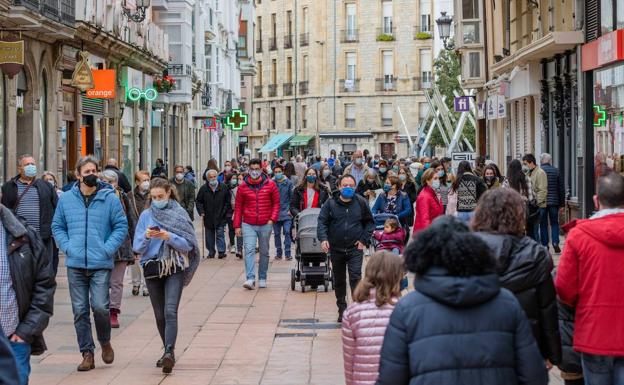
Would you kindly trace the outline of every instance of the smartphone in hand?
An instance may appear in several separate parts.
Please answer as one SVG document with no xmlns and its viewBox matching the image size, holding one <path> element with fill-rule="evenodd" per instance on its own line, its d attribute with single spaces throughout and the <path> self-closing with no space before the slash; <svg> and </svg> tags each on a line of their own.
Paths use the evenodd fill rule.
<svg viewBox="0 0 624 385">
<path fill-rule="evenodd" d="M 160 232 L 161 229 L 157 226 L 152 226 L 148 228 L 151 231 L 156 232 Z"/>
</svg>

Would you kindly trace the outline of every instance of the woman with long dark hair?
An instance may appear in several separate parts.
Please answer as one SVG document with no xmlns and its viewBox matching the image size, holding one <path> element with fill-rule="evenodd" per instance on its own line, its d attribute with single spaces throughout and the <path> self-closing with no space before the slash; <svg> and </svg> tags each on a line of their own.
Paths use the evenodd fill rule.
<svg viewBox="0 0 624 385">
<path fill-rule="evenodd" d="M 481 196 L 487 189 L 487 188 L 481 178 L 475 175 L 469 162 L 467 161 L 461 161 L 458 167 L 457 177 L 455 181 L 452 185 L 452 190 L 456 195 L 456 199 L 457 203 L 456 208 L 456 216 L 467 225 L 474 215 L 474 211 Z"/>
<path fill-rule="evenodd" d="M 436 160 L 431 163 L 431 168 L 435 170 L 440 182 L 439 186 L 436 190 L 436 192 L 439 196 L 445 211 L 448 204 L 449 187 L 447 171 L 443 163 L 437 160 Z M 422 190 L 427 186 L 423 183 Z"/>
<path fill-rule="evenodd" d="M 198 265 L 200 252 L 193 225 L 187 213 L 178 203 L 175 189 L 168 180 L 161 178 L 154 178 L 150 185 L 151 206 L 142 213 L 136 228 L 133 246 L 134 252 L 139 255 L 145 278 L 159 333 L 164 346 L 164 354 L 156 363 L 156 367 L 162 367 L 163 373 L 171 373 L 175 363 L 174 351 L 178 332 L 178 309 L 183 287 L 189 284 Z"/>
<path fill-rule="evenodd" d="M 483 174 L 483 180 L 489 190 L 501 187 L 501 178 L 500 173 L 497 168 L 495 164 L 489 164 L 484 167 Z"/>
<path fill-rule="evenodd" d="M 295 217 L 302 211 L 308 208 L 320 208 L 330 195 L 329 191 L 320 183 L 316 169 L 312 168 L 308 168 L 305 173 L 305 177 L 301 182 L 294 190 L 290 206 L 290 210 L 293 217 Z"/>
<path fill-rule="evenodd" d="M 513 189 L 522 195 L 527 203 L 535 200 L 535 194 L 534 194 L 530 178 L 526 175 L 522 169 L 522 164 L 519 160 L 515 159 L 509 163 L 506 178 L 502 185 L 502 187 Z"/>
</svg>

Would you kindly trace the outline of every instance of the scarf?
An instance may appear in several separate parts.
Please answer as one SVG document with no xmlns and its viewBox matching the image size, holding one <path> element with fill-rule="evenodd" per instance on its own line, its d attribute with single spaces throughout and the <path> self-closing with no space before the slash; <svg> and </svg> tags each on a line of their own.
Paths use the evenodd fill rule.
<svg viewBox="0 0 624 385">
<path fill-rule="evenodd" d="M 172 248 L 164 241 L 157 258 L 161 262 L 162 268 L 161 274 L 166 275 L 174 273 L 179 269 L 184 272 L 184 287 L 189 284 L 199 264 L 199 258 L 200 252 L 196 236 L 194 227 L 185 209 L 180 206 L 178 202 L 174 200 L 170 200 L 168 205 L 163 209 L 151 208 L 154 218 L 161 227 L 168 232 L 173 233 L 185 239 L 188 243 L 192 245 L 193 249 L 187 253 L 182 253 Z"/>
</svg>

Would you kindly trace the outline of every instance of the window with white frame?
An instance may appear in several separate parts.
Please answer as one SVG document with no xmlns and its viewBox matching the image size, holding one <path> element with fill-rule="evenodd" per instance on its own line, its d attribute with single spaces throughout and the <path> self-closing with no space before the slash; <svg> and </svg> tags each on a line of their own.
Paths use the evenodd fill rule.
<svg viewBox="0 0 624 385">
<path fill-rule="evenodd" d="M 424 49 L 420 51 L 420 60 L 421 76 L 421 80 L 422 88 L 427 89 L 432 87 L 432 83 L 433 79 L 432 74 L 432 53 L 430 49 Z"/>
<path fill-rule="evenodd" d="M 382 34 L 393 34 L 393 5 L 392 1 L 383 1 L 382 4 L 382 16 L 383 14 L 382 23 Z"/>
<path fill-rule="evenodd" d="M 309 31 L 308 24 L 308 7 L 304 7 L 302 13 L 303 11 L 303 25 L 304 33 L 308 33 Z"/>
<path fill-rule="evenodd" d="M 480 52 L 468 52 L 468 71 L 469 69 L 468 78 L 477 78 L 481 77 L 481 56 Z"/>
<path fill-rule="evenodd" d="M 431 0 L 420 0 L 420 16 L 421 14 L 420 23 L 420 32 L 431 32 Z"/>
<path fill-rule="evenodd" d="M 309 80 L 308 75 L 309 77 L 309 64 L 308 55 L 303 55 L 303 81 L 307 81 Z"/>
<path fill-rule="evenodd" d="M 392 103 L 381 103 L 381 122 L 382 126 L 386 127 L 394 125 L 393 124 L 393 107 Z"/>
<path fill-rule="evenodd" d="M 350 52 L 346 53 L 346 79 L 349 80 L 353 81 L 356 77 L 356 53 L 354 52 Z"/>
<path fill-rule="evenodd" d="M 394 76 L 394 59 L 392 50 L 383 50 L 382 53 L 382 60 L 384 80 L 384 88 L 393 88 Z"/>
<path fill-rule="evenodd" d="M 206 73 L 205 71 L 206 81 L 209 82 L 209 83 L 213 81 L 212 76 L 212 44 L 205 44 L 205 63 Z"/>
<path fill-rule="evenodd" d="M 473 44 L 480 44 L 481 40 L 480 25 L 481 27 L 480 14 L 480 0 L 462 0 L 461 17 L 461 35 L 462 43 L 466 45 Z"/>
<path fill-rule="evenodd" d="M 356 40 L 356 30 L 357 26 L 356 15 L 356 4 L 352 3 L 348 3 L 346 6 L 346 33 L 347 41 L 352 41 Z"/>
<path fill-rule="evenodd" d="M 348 128 L 355 128 L 356 122 L 356 111 L 355 104 L 350 103 L 344 105 L 345 111 L 345 127 Z"/>
</svg>

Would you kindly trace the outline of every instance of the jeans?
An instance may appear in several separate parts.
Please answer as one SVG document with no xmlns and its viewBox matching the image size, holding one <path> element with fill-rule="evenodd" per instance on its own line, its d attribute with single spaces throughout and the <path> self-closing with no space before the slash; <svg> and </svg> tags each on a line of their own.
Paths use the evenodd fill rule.
<svg viewBox="0 0 624 385">
<path fill-rule="evenodd" d="M 90 308 L 92 309 L 94 318 L 97 338 L 101 345 L 109 342 L 111 332 L 109 308 L 109 286 L 111 270 L 103 269 L 95 269 L 67 268 L 68 283 L 74 318 L 74 324 L 76 331 L 80 352 L 83 353 L 88 351 L 93 352 L 95 349 L 92 333 L 90 318 Z"/>
<path fill-rule="evenodd" d="M 353 248 L 345 252 L 331 251 L 331 260 L 333 271 L 334 280 L 333 285 L 335 290 L 336 302 L 338 309 L 341 314 L 347 308 L 346 296 L 346 290 L 347 270 L 349 274 L 349 283 L 352 294 L 361 278 L 363 258 L 363 251 L 356 248 Z M 330 250 L 334 249 L 330 246 Z"/>
<path fill-rule="evenodd" d="M 546 208 L 540 208 L 540 237 L 542 245 L 548 247 L 549 243 L 549 232 L 548 234 L 549 220 L 550 222 L 551 233 L 552 239 L 552 246 L 559 246 L 559 207 L 555 206 L 549 206 Z"/>
<path fill-rule="evenodd" d="M 120 310 L 123 292 L 123 281 L 128 261 L 116 261 L 113 269 L 111 273 L 110 282 L 110 308 Z"/>
<path fill-rule="evenodd" d="M 266 280 L 269 261 L 269 243 L 272 226 L 268 224 L 260 226 L 256 226 L 242 223 L 242 228 L 245 256 L 246 279 L 249 280 L 255 281 L 255 263 L 256 243 L 259 243 L 259 254 L 260 252 L 258 275 L 260 280 Z"/>
<path fill-rule="evenodd" d="M 234 246 L 236 239 L 236 248 L 237 252 L 242 253 L 243 247 L 243 241 L 242 237 L 236 237 L 235 234 L 235 229 L 233 225 L 233 218 L 229 217 L 227 223 L 228 227 L 228 231 L 229 241 L 230 246 Z"/>
<path fill-rule="evenodd" d="M 9 342 L 15 359 L 19 377 L 19 385 L 28 385 L 29 376 L 31 371 L 30 361 L 31 351 L 31 345 L 27 343 L 21 342 Z"/>
<path fill-rule="evenodd" d="M 145 281 L 140 264 L 141 263 L 135 262 L 134 264 L 130 266 L 132 285 L 137 287 L 141 287 L 141 286 L 145 287 Z"/>
<path fill-rule="evenodd" d="M 292 219 L 288 219 L 277 221 L 273 226 L 273 230 L 275 239 L 276 255 L 281 258 L 282 254 L 282 246 L 281 235 L 283 230 L 284 240 L 283 249 L 287 258 L 291 258 L 292 232 Z"/>
<path fill-rule="evenodd" d="M 624 357 L 601 356 L 582 353 L 582 360 L 583 373 L 586 385 L 624 385 Z"/>
<path fill-rule="evenodd" d="M 205 228 L 206 240 L 206 246 L 208 250 L 209 257 L 215 257 L 215 242 L 218 254 L 223 254 L 226 252 L 225 235 L 225 225 L 219 225 L 215 228 Z"/>
<path fill-rule="evenodd" d="M 149 290 L 149 294 L 155 317 L 158 330 L 164 346 L 168 346 L 175 347 L 178 330 L 178 310 L 183 288 L 183 280 L 184 274 L 181 270 L 167 277 L 147 279 L 146 286 Z"/>
<path fill-rule="evenodd" d="M 471 220 L 472 219 L 474 215 L 474 211 L 467 212 L 457 211 L 456 215 L 458 219 L 467 225 L 469 225 Z"/>
</svg>

